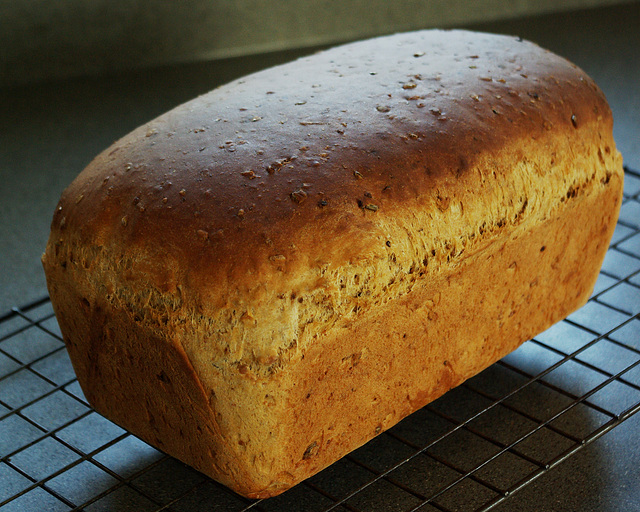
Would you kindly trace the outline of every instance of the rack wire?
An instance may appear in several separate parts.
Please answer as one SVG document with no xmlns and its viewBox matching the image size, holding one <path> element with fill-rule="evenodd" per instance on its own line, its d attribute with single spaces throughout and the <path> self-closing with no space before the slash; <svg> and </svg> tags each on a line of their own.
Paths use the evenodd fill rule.
<svg viewBox="0 0 640 512">
<path fill-rule="evenodd" d="M 488 511 L 640 411 L 640 173 L 626 168 L 625 190 L 620 218 L 592 297 L 585 306 L 494 365 L 315 476 L 278 497 L 266 500 L 247 500 L 153 448 L 94 412 L 85 400 L 70 363 L 48 297 L 0 315 L 0 511 L 60 511 L 133 510 L 142 512 L 211 510 L 248 511 L 294 510 L 315 511 Z"/>
</svg>

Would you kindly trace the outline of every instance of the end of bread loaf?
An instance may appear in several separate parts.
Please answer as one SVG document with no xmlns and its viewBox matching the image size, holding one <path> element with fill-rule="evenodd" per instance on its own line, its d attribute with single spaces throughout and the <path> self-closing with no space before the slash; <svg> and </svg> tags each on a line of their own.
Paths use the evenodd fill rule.
<svg viewBox="0 0 640 512">
<path fill-rule="evenodd" d="M 481 370 L 582 305 L 590 295 L 615 226 L 622 196 L 622 162 L 612 137 L 612 116 L 602 92 L 578 67 L 532 44 L 515 38 L 460 31 L 419 31 L 350 44 L 246 77 L 186 103 L 131 133 L 98 156 L 64 192 L 53 219 L 51 236 L 43 260 L 52 302 L 80 384 L 95 409 L 155 446 L 193 466 L 247 497 L 274 496 L 317 472 Z"/>
</svg>

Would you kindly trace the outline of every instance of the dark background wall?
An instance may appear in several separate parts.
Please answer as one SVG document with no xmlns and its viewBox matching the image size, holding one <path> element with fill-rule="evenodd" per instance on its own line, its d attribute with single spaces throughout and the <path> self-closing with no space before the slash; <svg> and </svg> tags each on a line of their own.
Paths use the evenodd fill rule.
<svg viewBox="0 0 640 512">
<path fill-rule="evenodd" d="M 276 0 L 1 0 L 0 5 L 0 85 L 12 85 L 48 79 L 100 74 L 140 67 L 209 60 L 331 44 L 404 30 L 468 24 L 620 3 L 620 0 Z"/>
</svg>

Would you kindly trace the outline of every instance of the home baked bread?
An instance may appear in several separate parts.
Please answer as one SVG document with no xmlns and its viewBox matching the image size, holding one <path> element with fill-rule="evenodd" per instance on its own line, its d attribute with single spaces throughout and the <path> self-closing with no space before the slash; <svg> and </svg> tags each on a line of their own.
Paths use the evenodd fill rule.
<svg viewBox="0 0 640 512">
<path fill-rule="evenodd" d="M 53 305 L 77 375 L 88 401 L 101 413 L 139 437 L 248 497 L 271 497 L 310 476 L 489 365 L 582 305 L 590 295 L 617 219 L 623 180 L 621 158 L 612 139 L 612 116 L 602 93 L 580 68 L 520 38 L 456 31 L 419 31 L 345 45 L 237 80 L 180 106 L 130 133 L 98 156 L 64 192 L 55 213 L 43 262 Z"/>
</svg>

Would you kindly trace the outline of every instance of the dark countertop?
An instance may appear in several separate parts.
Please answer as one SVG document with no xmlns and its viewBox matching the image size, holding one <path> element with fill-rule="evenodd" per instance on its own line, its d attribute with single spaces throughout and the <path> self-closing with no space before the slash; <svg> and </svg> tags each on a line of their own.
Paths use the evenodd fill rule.
<svg viewBox="0 0 640 512">
<path fill-rule="evenodd" d="M 2 200 L 0 204 L 0 315 L 12 307 L 28 303 L 47 294 L 39 259 L 47 240 L 50 219 L 61 191 L 98 152 L 137 126 L 178 104 L 243 74 L 306 54 L 302 52 L 289 52 L 140 71 L 124 75 L 50 83 L 0 91 L 0 187 Z M 616 141 L 628 167 L 640 170 L 640 2 L 626 5 L 529 19 L 479 25 L 471 28 L 520 35 L 572 60 L 592 76 L 605 92 L 614 113 Z M 547 511 L 570 510 L 613 512 L 640 510 L 640 479 L 637 469 L 640 463 L 640 415 L 636 415 L 539 478 L 496 508 L 501 511 Z M 636 287 L 632 300 L 640 300 Z"/>
</svg>

